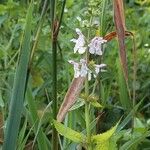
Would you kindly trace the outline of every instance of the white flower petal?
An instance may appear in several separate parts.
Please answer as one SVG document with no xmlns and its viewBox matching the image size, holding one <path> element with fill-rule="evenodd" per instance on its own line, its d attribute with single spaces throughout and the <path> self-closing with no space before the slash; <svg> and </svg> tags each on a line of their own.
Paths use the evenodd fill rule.
<svg viewBox="0 0 150 150">
<path fill-rule="evenodd" d="M 74 42 L 75 43 L 74 52 L 74 53 L 79 52 L 79 54 L 83 54 L 85 52 L 86 48 L 84 45 L 85 45 L 85 38 L 80 29 L 76 28 L 76 32 L 79 36 L 78 39 L 71 39 L 70 41 Z"/>
<path fill-rule="evenodd" d="M 72 60 L 67 61 L 71 64 L 72 64 L 76 63 Z"/>
<path fill-rule="evenodd" d="M 81 66 L 81 68 L 80 73 L 81 77 L 86 77 L 87 73 L 88 73 L 88 69 L 86 64 L 86 60 L 82 59 L 80 60 Z"/>
<path fill-rule="evenodd" d="M 79 54 L 81 54 L 85 53 L 86 49 L 86 47 L 80 47 L 78 50 Z"/>
<path fill-rule="evenodd" d="M 99 67 L 95 67 L 95 71 L 97 75 L 98 74 L 100 70 L 100 68 Z"/>
<path fill-rule="evenodd" d="M 74 78 L 78 78 L 80 75 L 80 71 L 78 70 L 74 70 Z"/>
<path fill-rule="evenodd" d="M 96 65 L 101 68 L 103 67 L 106 67 L 108 65 L 104 64 L 99 64 L 101 65 Z"/>
<path fill-rule="evenodd" d="M 99 65 L 95 65 L 95 71 L 97 75 L 99 73 L 101 68 L 106 67 L 106 64 L 101 64 Z"/>
<path fill-rule="evenodd" d="M 100 57 L 103 53 L 101 49 L 97 50 L 95 52 L 96 55 L 100 55 Z"/>
<path fill-rule="evenodd" d="M 67 61 L 74 66 L 74 78 L 78 78 L 80 75 L 79 63 L 76 62 L 72 60 Z"/>
<path fill-rule="evenodd" d="M 91 54 L 102 55 L 103 54 L 102 51 L 101 46 L 102 48 L 102 43 L 105 43 L 107 41 L 105 40 L 101 37 L 95 37 L 90 41 L 92 42 L 88 45 L 89 47 L 89 51 Z"/>
<path fill-rule="evenodd" d="M 78 34 L 82 34 L 81 30 L 78 28 L 76 28 L 76 33 Z"/>
<path fill-rule="evenodd" d="M 90 47 L 89 50 L 90 53 L 93 54 L 95 53 L 95 49 L 92 47 Z"/>
<path fill-rule="evenodd" d="M 72 39 L 69 41 L 76 43 L 78 41 L 76 39 Z"/>
</svg>

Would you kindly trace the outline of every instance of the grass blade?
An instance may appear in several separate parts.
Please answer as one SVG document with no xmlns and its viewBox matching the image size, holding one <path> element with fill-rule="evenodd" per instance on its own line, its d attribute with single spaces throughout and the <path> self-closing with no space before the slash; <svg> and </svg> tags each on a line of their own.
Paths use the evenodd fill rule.
<svg viewBox="0 0 150 150">
<path fill-rule="evenodd" d="M 34 124 L 34 132 L 36 136 L 37 134 L 37 138 L 38 146 L 39 150 L 44 150 L 42 149 L 47 150 L 48 150 L 46 139 L 46 136 L 43 132 L 41 128 L 38 130 L 39 123 L 39 118 L 37 113 L 37 109 L 35 104 L 33 100 L 32 94 L 30 89 L 26 91 L 28 92 L 27 93 L 28 99 L 27 97 L 29 109 L 31 117 L 32 123 L 33 126 Z M 38 134 L 37 132 L 38 131 Z"/>
<path fill-rule="evenodd" d="M 120 149 L 121 150 L 129 150 L 133 149 L 133 146 L 138 146 L 138 144 L 142 142 L 144 139 L 150 135 L 150 131 L 147 131 L 147 132 L 140 136 L 136 138 L 130 140 L 123 145 Z"/>
<path fill-rule="evenodd" d="M 4 143 L 3 150 L 15 150 L 16 146 L 17 139 L 19 128 L 21 117 L 21 116 L 23 105 L 25 90 L 26 81 L 27 71 L 30 55 L 30 48 L 31 30 L 32 15 L 33 9 L 33 3 L 31 3 L 30 7 L 29 7 L 26 20 L 26 24 L 24 34 L 23 40 L 20 52 L 20 56 L 18 65 L 16 71 L 15 79 L 14 82 L 13 89 L 10 106 L 8 118 L 8 120 L 5 133 L 5 138 Z"/>
<path fill-rule="evenodd" d="M 130 95 L 129 92 L 125 79 L 123 73 L 120 61 L 119 59 L 117 63 L 118 71 L 118 75 L 117 79 L 118 77 L 119 92 L 120 102 L 123 107 L 124 108 L 128 110 L 130 110 L 132 108 L 132 104 L 129 96 Z"/>
</svg>

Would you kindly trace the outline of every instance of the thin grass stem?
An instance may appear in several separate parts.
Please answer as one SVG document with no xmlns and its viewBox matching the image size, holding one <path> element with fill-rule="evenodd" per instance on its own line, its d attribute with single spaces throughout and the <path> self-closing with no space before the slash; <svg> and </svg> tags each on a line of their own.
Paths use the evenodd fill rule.
<svg viewBox="0 0 150 150">
<path fill-rule="evenodd" d="M 57 115 L 57 37 L 56 33 L 57 31 L 56 27 L 57 28 L 55 23 L 56 19 L 56 0 L 51 0 L 51 33 L 52 55 L 52 103 L 53 115 L 53 119 L 56 119 Z M 57 131 L 53 125 L 52 132 L 52 148 L 53 150 L 57 150 L 58 148 L 58 135 Z"/>
</svg>

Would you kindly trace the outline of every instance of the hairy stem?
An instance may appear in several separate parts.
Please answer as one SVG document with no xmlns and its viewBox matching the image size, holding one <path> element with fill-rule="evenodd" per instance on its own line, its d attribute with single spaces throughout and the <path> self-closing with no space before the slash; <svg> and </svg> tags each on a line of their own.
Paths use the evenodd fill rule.
<svg viewBox="0 0 150 150">
<path fill-rule="evenodd" d="M 90 123 L 90 103 L 88 102 L 89 92 L 89 84 L 88 77 L 86 77 L 85 84 L 85 93 L 86 97 L 85 106 L 85 118 L 86 126 L 87 140 L 87 145 L 88 143 L 87 148 L 88 150 L 92 150 L 91 140 L 91 136 Z M 90 52 L 86 51 L 86 61 L 87 65 L 89 61 L 89 53 Z M 90 35 L 90 28 L 89 28 L 87 37 L 87 41 L 89 41 Z M 92 15 L 90 19 L 90 25 L 92 21 Z"/>
</svg>

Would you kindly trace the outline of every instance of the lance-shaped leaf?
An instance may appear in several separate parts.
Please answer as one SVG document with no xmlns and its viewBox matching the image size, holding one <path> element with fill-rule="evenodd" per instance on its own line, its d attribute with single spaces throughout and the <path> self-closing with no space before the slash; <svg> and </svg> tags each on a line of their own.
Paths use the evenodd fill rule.
<svg viewBox="0 0 150 150">
<path fill-rule="evenodd" d="M 62 122 L 65 117 L 65 116 L 71 107 L 72 107 L 80 93 L 82 89 L 83 83 L 85 79 L 86 78 L 80 77 L 76 78 L 74 78 L 71 84 L 71 85 L 68 90 L 65 97 L 63 102 L 59 110 L 57 117 L 57 121 Z"/>
<path fill-rule="evenodd" d="M 108 42 L 117 37 L 117 33 L 114 31 L 112 32 L 111 32 L 104 36 L 104 39 L 108 41 L 106 42 Z M 134 37 L 134 34 L 133 33 L 129 31 L 125 31 L 125 36 L 130 36 Z"/>
<path fill-rule="evenodd" d="M 92 138 L 91 138 L 93 143 L 96 144 L 95 149 L 96 150 L 100 150 L 98 149 L 103 150 L 113 150 L 111 149 L 116 150 L 115 142 L 114 144 L 113 142 L 114 147 L 112 147 L 112 143 L 111 138 L 113 134 L 114 134 L 119 123 L 117 123 L 113 128 L 109 130 L 104 133 L 92 136 Z"/>
<path fill-rule="evenodd" d="M 114 19 L 116 31 L 118 39 L 120 52 L 120 57 L 124 73 L 124 75 L 127 82 L 128 79 L 127 62 L 126 58 L 125 43 L 125 19 L 124 15 L 123 0 L 114 0 Z"/>
<path fill-rule="evenodd" d="M 13 88 L 10 104 L 9 108 L 9 112 L 8 117 L 7 124 L 5 132 L 5 138 L 3 148 L 3 150 L 14 150 L 16 149 L 16 145 L 19 129 L 21 118 L 23 107 L 24 96 L 25 94 L 26 88 L 26 84 L 27 72 L 31 49 L 30 48 L 31 31 L 32 27 L 32 21 L 33 7 L 33 3 L 31 3 L 27 13 L 25 29 L 21 47 L 20 51 L 20 55 L 18 65 L 16 71 Z"/>
<path fill-rule="evenodd" d="M 96 135 L 92 136 L 92 141 L 95 143 L 102 143 L 104 141 L 108 140 L 114 133 L 115 132 L 118 125 L 118 122 L 114 127 L 107 131 L 101 134 Z"/>
<path fill-rule="evenodd" d="M 85 143 L 86 141 L 86 136 L 83 134 L 73 130 L 71 128 L 67 127 L 61 123 L 54 120 L 53 122 L 55 127 L 60 134 L 65 137 L 77 143 Z"/>
</svg>

